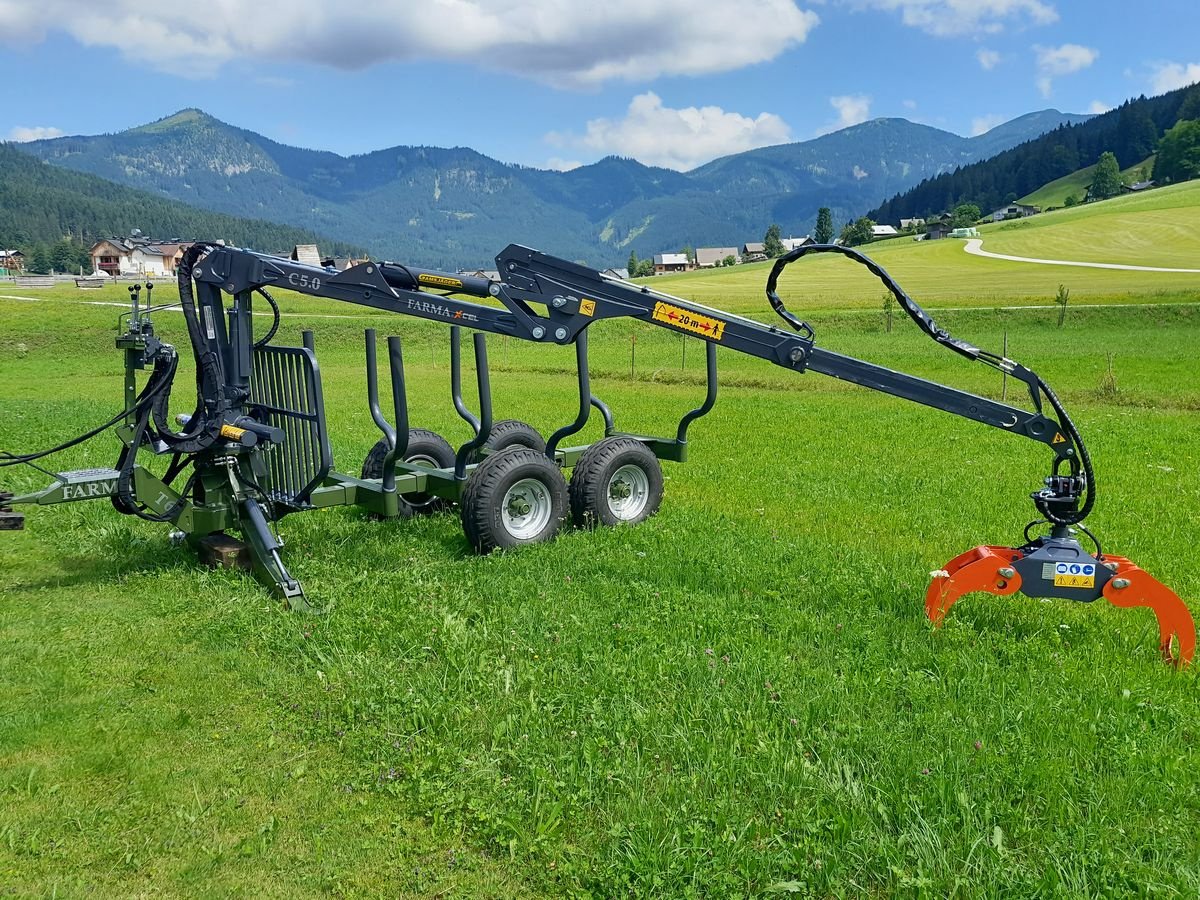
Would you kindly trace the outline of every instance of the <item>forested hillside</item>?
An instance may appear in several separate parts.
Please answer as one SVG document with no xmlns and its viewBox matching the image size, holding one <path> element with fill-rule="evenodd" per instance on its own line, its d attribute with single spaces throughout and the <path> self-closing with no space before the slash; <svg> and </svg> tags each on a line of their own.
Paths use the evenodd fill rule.
<svg viewBox="0 0 1200 900">
<path fill-rule="evenodd" d="M 135 228 L 155 238 L 222 239 L 234 244 L 275 252 L 286 251 L 298 243 L 318 243 L 323 251 L 345 255 L 355 252 L 354 246 L 329 240 L 305 229 L 259 220 L 246 219 L 200 209 L 89 175 L 46 164 L 8 144 L 0 144 L 0 249 L 22 249 L 31 260 L 40 248 L 52 247 L 65 240 L 76 249 L 90 245 L 99 237 L 128 235 Z"/>
<path fill-rule="evenodd" d="M 953 209 L 961 203 L 973 203 L 985 212 L 1033 192 L 1044 185 L 1097 162 L 1103 152 L 1113 152 L 1121 166 L 1132 165 L 1154 154 L 1159 138 L 1183 116 L 1190 118 L 1200 114 L 1200 84 L 1152 98 L 1140 97 L 1084 123 L 1066 125 L 988 159 L 928 179 L 889 200 L 868 214 L 873 221 L 893 224 L 901 218 L 931 216 Z"/>
</svg>

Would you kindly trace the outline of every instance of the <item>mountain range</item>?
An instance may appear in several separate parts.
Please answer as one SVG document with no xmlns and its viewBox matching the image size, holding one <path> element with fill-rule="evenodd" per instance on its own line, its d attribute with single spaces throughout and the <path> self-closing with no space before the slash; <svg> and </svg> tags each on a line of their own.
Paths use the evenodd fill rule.
<svg viewBox="0 0 1200 900">
<path fill-rule="evenodd" d="M 689 246 L 734 246 L 760 238 L 770 222 L 780 223 L 785 234 L 809 232 L 820 206 L 830 206 L 837 221 L 855 216 L 928 178 L 985 159 L 1064 124 L 1086 121 L 1090 117 L 1047 110 L 1024 115 L 971 139 L 896 117 L 876 119 L 807 141 L 766 147 L 724 157 L 683 174 L 614 156 L 564 173 L 502 163 L 470 149 L 400 146 L 354 156 L 288 146 L 221 121 L 197 109 L 187 109 L 147 125 L 112 134 L 63 137 L 20 144 L 19 149 L 56 166 L 84 172 L 207 210 L 294 226 L 368 249 L 373 255 L 444 268 L 486 265 L 506 243 L 517 242 L 596 265 L 622 264 L 632 250 L 643 256 Z"/>
</svg>

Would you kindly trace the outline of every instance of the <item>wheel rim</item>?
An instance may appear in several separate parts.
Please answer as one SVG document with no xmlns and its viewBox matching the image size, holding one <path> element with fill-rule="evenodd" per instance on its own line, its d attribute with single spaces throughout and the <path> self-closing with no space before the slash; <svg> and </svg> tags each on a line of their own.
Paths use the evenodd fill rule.
<svg viewBox="0 0 1200 900">
<path fill-rule="evenodd" d="M 647 474 L 641 467 L 634 465 L 626 465 L 619 468 L 610 479 L 607 490 L 608 506 L 615 518 L 622 521 L 628 521 L 637 518 L 646 508 L 649 496 L 649 480 Z"/>
<path fill-rule="evenodd" d="M 439 498 L 435 495 L 428 493 L 414 493 L 405 496 L 405 500 L 415 509 L 424 509 L 436 503 Z M 406 463 L 426 466 L 432 468 L 440 468 L 439 462 L 432 457 L 422 454 L 415 454 L 404 459 Z"/>
<path fill-rule="evenodd" d="M 501 506 L 501 517 L 504 529 L 517 540 L 529 540 L 538 536 L 550 522 L 553 513 L 551 494 L 546 485 L 537 479 L 527 478 L 514 483 L 505 493 Z"/>
</svg>

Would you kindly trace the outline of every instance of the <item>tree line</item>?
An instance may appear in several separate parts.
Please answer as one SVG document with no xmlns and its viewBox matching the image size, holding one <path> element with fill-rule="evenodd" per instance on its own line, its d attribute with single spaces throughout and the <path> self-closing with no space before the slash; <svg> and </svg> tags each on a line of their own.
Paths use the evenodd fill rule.
<svg viewBox="0 0 1200 900">
<path fill-rule="evenodd" d="M 889 200 L 867 215 L 871 220 L 888 222 L 910 217 L 929 217 L 968 202 L 990 210 L 1033 192 L 1045 184 L 1100 160 L 1104 152 L 1131 165 L 1162 149 L 1167 157 L 1161 165 L 1156 161 L 1153 177 L 1160 182 L 1183 180 L 1200 174 L 1200 146 L 1195 143 L 1197 129 L 1184 123 L 1200 118 L 1200 85 L 1175 90 L 1156 98 L 1140 97 L 1084 123 L 1063 126 L 991 158 L 925 180 L 913 188 Z M 1161 147 L 1160 135 L 1167 145 Z"/>
</svg>

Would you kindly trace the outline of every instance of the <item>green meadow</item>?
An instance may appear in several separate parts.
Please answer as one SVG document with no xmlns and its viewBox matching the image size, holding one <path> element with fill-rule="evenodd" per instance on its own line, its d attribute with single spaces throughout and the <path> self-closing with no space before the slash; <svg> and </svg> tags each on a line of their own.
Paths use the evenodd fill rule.
<svg viewBox="0 0 1200 900">
<path fill-rule="evenodd" d="M 913 404 L 719 351 L 722 388 L 715 412 L 692 426 L 687 464 L 667 464 L 663 509 L 641 527 L 564 532 L 555 542 L 480 558 L 469 553 L 456 513 L 387 523 L 350 508 L 293 516 L 281 522 L 286 561 L 324 616 L 289 614 L 249 575 L 206 569 L 167 541 L 167 528 L 119 516 L 105 501 L 28 510 L 26 530 L 0 536 L 0 894 L 16 896 L 308 897 L 1196 896 L 1200 891 L 1200 666 L 1177 672 L 1161 663 L 1150 611 L 980 595 L 964 598 L 937 631 L 922 614 L 928 574 L 976 543 L 1018 543 L 1050 458 L 1043 446 Z M 1109 551 L 1131 557 L 1200 610 L 1195 544 L 1200 504 L 1200 276 L 1039 267 L 972 257 L 952 242 L 891 241 L 868 249 L 953 334 L 1010 355 L 1045 377 L 1070 409 L 1095 459 L 1100 502 L 1088 523 Z M 0 448 L 14 452 L 48 446 L 112 415 L 121 400 L 121 360 L 112 343 L 120 289 L 24 291 L 0 285 L 0 306 Z M 337 467 L 354 473 L 378 436 L 366 410 L 362 328 L 404 337 L 412 422 L 461 443 L 471 435 L 450 406 L 446 330 L 414 320 L 285 295 L 281 343 L 315 329 Z M 897 311 L 889 332 L 878 282 L 841 260 L 805 259 L 784 274 L 783 299 L 813 323 L 820 345 L 1018 404 L 1025 400 L 997 374 L 934 345 Z M 601 322 L 592 337 L 592 384 L 627 432 L 666 434 L 704 394 L 701 344 L 643 324 Z M 1163 190 L 1094 207 L 1042 216 L 1023 229 L 986 228 L 986 249 L 1097 260 L 1126 245 L 1103 236 L 1126 213 L 1168 223 L 1194 215 L 1195 192 Z M 524 418 L 546 433 L 574 417 L 572 351 L 490 338 L 496 416 Z M 764 265 L 651 280 L 654 287 L 765 320 Z M 113 465 L 118 443 L 106 435 L 48 461 L 53 470 Z M 1177 254 L 1147 250 L 1149 264 L 1196 266 L 1198 237 L 1183 228 Z M 0 468 L 0 488 L 23 491 L 48 481 L 30 468 Z M 167 341 L 186 343 L 181 316 L 164 310 L 155 321 Z M 1072 290 L 1063 327 L 1052 299 L 1060 282 Z M 188 408 L 189 371 L 177 377 L 175 412 Z"/>
</svg>

